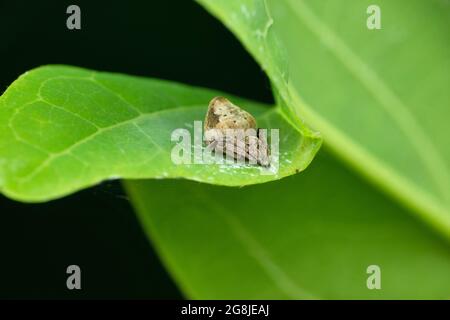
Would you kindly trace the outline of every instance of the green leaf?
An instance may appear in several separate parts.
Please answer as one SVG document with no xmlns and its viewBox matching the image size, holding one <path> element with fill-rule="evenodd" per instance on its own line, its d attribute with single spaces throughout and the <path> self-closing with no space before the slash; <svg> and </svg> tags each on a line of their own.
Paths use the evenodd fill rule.
<svg viewBox="0 0 450 320">
<path fill-rule="evenodd" d="M 126 181 L 126 187 L 146 233 L 153 241 L 166 265 L 187 297 L 197 299 L 300 299 L 311 298 L 334 299 L 448 299 L 450 295 L 450 256 L 449 244 L 437 236 L 403 209 L 372 187 L 325 152 L 321 152 L 305 173 L 274 182 L 239 189 L 205 185 L 192 182 L 156 181 Z M 378 265 L 381 271 L 381 290 L 369 290 L 366 285 L 369 265 Z"/>
<path fill-rule="evenodd" d="M 366 27 L 367 9 L 374 2 L 367 0 L 330 1 L 297 0 L 197 0 L 233 31 L 264 68 L 273 82 L 277 92 L 285 102 L 290 111 L 324 134 L 324 141 L 341 157 L 359 171 L 450 238 L 450 150 L 448 142 L 448 126 L 450 95 L 448 88 L 449 80 L 450 43 L 448 39 L 450 20 L 449 2 L 443 1 L 399 0 L 381 0 L 376 3 L 381 7 L 382 30 L 370 30 Z"/>
<path fill-rule="evenodd" d="M 218 92 L 157 80 L 100 72 L 65 66 L 45 66 L 25 73 L 9 87 L 0 99 L 0 190 L 9 197 L 23 201 L 46 201 L 98 183 L 105 179 L 128 178 L 185 178 L 219 185 L 238 186 L 259 183 L 281 178 L 302 170 L 309 164 L 320 145 L 321 140 L 317 135 L 292 122 L 287 122 L 280 108 L 269 108 L 264 105 L 235 97 L 228 97 L 236 104 L 254 114 L 261 128 L 276 128 L 280 130 L 280 161 L 278 173 L 272 174 L 261 174 L 262 168 L 257 166 L 203 165 L 199 164 L 177 165 L 171 161 L 171 151 L 176 142 L 171 142 L 171 133 L 178 128 L 188 129 L 193 135 L 193 121 L 204 119 L 209 101 L 215 96 L 226 95 Z"/>
</svg>

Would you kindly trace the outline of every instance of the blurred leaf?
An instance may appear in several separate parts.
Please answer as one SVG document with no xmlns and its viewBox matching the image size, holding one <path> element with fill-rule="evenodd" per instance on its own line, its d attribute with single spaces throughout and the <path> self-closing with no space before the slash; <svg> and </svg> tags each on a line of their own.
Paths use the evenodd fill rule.
<svg viewBox="0 0 450 320">
<path fill-rule="evenodd" d="M 336 299 L 369 299 L 373 298 L 396 299 L 446 299 L 450 297 L 450 252 L 448 244 L 401 208 L 322 151 L 304 173 L 272 183 L 246 187 L 240 189 L 212 186 L 186 181 L 126 181 L 126 187 L 146 232 L 156 245 L 164 262 L 187 297 L 198 299 L 296 299 L 313 298 Z M 381 290 L 369 290 L 365 284 L 369 275 L 365 272 L 370 264 L 381 267 Z"/>
<path fill-rule="evenodd" d="M 449 1 L 397 0 L 381 0 L 376 3 L 381 9 L 381 30 L 370 30 L 366 27 L 367 9 L 374 2 L 367 0 L 332 1 L 328 0 L 197 0 L 233 31 L 268 73 L 278 93 L 292 112 L 323 133 L 325 142 L 336 152 L 358 170 L 397 198 L 446 235 L 450 237 L 450 190 L 448 126 L 450 95 L 450 43 L 447 38 L 450 27 Z"/>
<path fill-rule="evenodd" d="M 185 165 L 175 165 L 171 159 L 171 151 L 176 142 L 171 142 L 171 133 L 178 128 L 188 128 L 193 139 L 193 125 L 195 120 L 203 121 L 210 99 L 222 93 L 168 82 L 108 73 L 102 73 L 66 66 L 45 66 L 26 73 L 13 83 L 0 98 L 0 188 L 3 193 L 13 198 L 24 201 L 43 201 L 59 197 L 109 178 L 170 178 L 181 177 L 214 184 L 236 186 L 259 183 L 281 178 L 302 170 L 309 164 L 320 145 L 320 139 L 312 133 L 286 121 L 279 108 L 272 108 L 231 96 L 232 101 L 256 115 L 260 128 L 280 128 L 280 166 L 277 173 L 262 175 L 258 166 L 203 165 L 199 164 Z"/>
</svg>

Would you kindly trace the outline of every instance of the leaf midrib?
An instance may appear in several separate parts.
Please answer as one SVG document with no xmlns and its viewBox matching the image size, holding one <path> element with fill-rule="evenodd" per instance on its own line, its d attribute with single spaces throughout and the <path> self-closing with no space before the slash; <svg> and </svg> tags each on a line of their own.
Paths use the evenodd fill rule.
<svg viewBox="0 0 450 320">
<path fill-rule="evenodd" d="M 407 136 L 427 169 L 430 173 L 443 199 L 448 203 L 449 197 L 448 190 L 450 190 L 448 169 L 439 152 L 401 100 L 401 99 L 392 92 L 384 82 L 371 67 L 362 61 L 353 50 L 318 17 L 312 11 L 303 0 L 288 0 L 288 3 L 295 13 L 298 18 L 304 22 L 312 32 L 316 34 L 329 49 L 341 62 L 368 90 L 380 103 Z"/>
<path fill-rule="evenodd" d="M 210 197 L 198 188 L 191 188 L 190 193 L 194 192 L 197 199 L 203 203 L 203 208 L 208 207 L 208 212 L 216 212 L 219 217 L 226 223 L 251 258 L 252 256 L 264 272 L 283 293 L 292 299 L 317 299 L 317 297 L 304 289 L 297 286 L 295 282 L 274 260 L 263 247 L 251 234 L 239 220 L 234 216 L 221 204 Z M 214 201 L 213 205 L 210 204 Z"/>
<path fill-rule="evenodd" d="M 175 112 L 190 110 L 197 108 L 204 108 L 204 106 L 200 106 L 196 104 L 194 105 L 188 105 L 156 111 L 152 113 L 144 113 L 132 118 L 116 123 L 112 125 L 100 128 L 89 135 L 60 151 L 55 153 L 48 153 L 49 155 L 44 161 L 28 174 L 17 180 L 25 182 L 31 179 L 38 173 L 42 170 L 49 164 L 56 159 L 66 154 L 70 154 L 73 149 L 93 139 L 97 136 L 103 133 L 128 124 L 135 124 L 139 121 L 145 119 L 150 119 L 156 116 L 160 116 L 161 114 Z M 160 148 L 162 147 L 154 143 L 156 147 Z"/>
</svg>

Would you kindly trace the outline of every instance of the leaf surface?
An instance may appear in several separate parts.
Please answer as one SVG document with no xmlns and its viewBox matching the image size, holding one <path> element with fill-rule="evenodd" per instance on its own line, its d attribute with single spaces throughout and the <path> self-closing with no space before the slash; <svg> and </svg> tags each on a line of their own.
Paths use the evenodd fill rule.
<svg viewBox="0 0 450 320">
<path fill-rule="evenodd" d="M 239 186 L 275 180 L 302 170 L 309 164 L 320 145 L 321 140 L 318 136 L 285 119 L 280 108 L 273 108 L 243 99 L 228 96 L 233 102 L 255 115 L 260 128 L 280 129 L 280 151 L 279 170 L 263 174 L 260 166 L 219 164 L 209 165 L 200 164 L 176 165 L 171 158 L 172 149 L 180 140 L 171 141 L 171 133 L 178 128 L 189 130 L 194 145 L 194 121 L 203 121 L 209 101 L 214 97 L 224 93 L 164 81 L 100 72 L 65 66 L 45 66 L 26 73 L 13 83 L 0 98 L 0 188 L 3 193 L 15 199 L 26 201 L 44 201 L 56 198 L 98 183 L 106 179 L 129 178 L 137 179 L 150 178 L 185 178 L 208 183 L 232 186 Z"/>
<path fill-rule="evenodd" d="M 212 186 L 186 181 L 126 181 L 126 187 L 146 233 L 156 246 L 163 261 L 182 290 L 188 298 L 203 299 L 448 299 L 450 295 L 450 245 L 400 206 L 368 184 L 323 150 L 304 173 L 271 183 L 251 186 L 240 189 Z M 377 265 L 381 270 L 381 290 L 369 290 L 367 286 L 367 267 Z"/>
<path fill-rule="evenodd" d="M 366 25 L 367 9 L 374 2 L 366 0 L 335 1 L 329 0 L 197 0 L 232 30 L 268 73 L 279 95 L 291 112 L 322 133 L 325 141 L 338 155 L 375 183 L 391 194 L 443 233 L 450 237 L 450 149 L 448 141 L 448 125 L 450 97 L 450 43 L 447 38 L 450 27 L 450 5 L 448 1 L 386 0 L 376 1 L 381 10 L 381 30 L 369 30 Z"/>
</svg>

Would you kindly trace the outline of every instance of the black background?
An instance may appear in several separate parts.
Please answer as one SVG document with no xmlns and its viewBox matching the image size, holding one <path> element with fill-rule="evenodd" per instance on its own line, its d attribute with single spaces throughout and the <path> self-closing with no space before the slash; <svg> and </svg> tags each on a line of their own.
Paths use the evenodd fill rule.
<svg viewBox="0 0 450 320">
<path fill-rule="evenodd" d="M 269 83 L 263 72 L 230 32 L 194 1 L 188 0 L 154 1 L 0 1 L 0 93 L 24 71 L 45 64 L 69 64 L 104 71 L 109 71 L 167 79 L 217 89 L 264 102 L 272 102 Z M 62 199 L 43 204 L 23 204 L 0 197 L 0 298 L 182 298 L 181 294 L 161 264 L 156 254 L 144 235 L 119 182 L 108 182 Z M 82 272 L 82 290 L 69 291 L 66 287 L 66 267 L 71 264 L 80 265 Z M 66 9 L 72 3 L 81 7 L 81 30 L 67 30 L 66 25 Z"/>
</svg>

